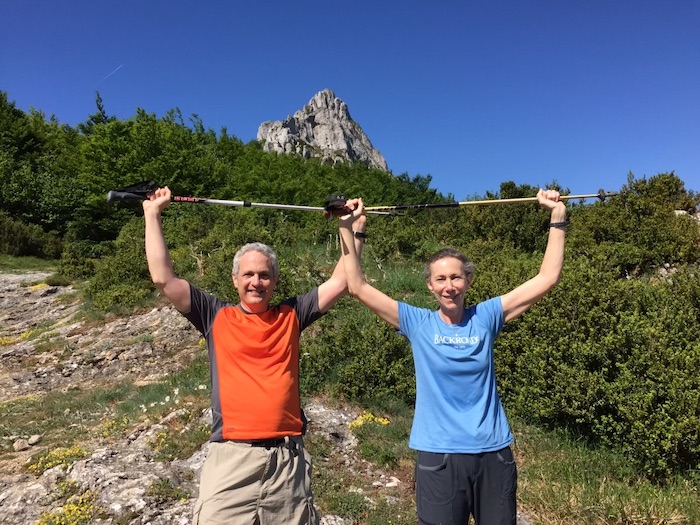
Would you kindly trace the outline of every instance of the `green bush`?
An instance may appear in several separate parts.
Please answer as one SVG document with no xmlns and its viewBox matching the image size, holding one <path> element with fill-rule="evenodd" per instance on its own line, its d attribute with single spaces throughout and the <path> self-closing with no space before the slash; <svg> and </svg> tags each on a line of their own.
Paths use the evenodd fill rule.
<svg viewBox="0 0 700 525">
<path fill-rule="evenodd" d="M 151 283 L 145 256 L 145 246 L 142 220 L 133 220 L 123 228 L 115 244 L 115 253 L 96 260 L 94 264 L 95 272 L 85 288 L 85 293 L 87 297 L 98 310 L 107 311 L 117 309 L 129 309 L 142 303 L 147 299 L 153 297 L 155 289 Z"/>
<path fill-rule="evenodd" d="M 108 242 L 96 243 L 91 241 L 81 240 L 73 240 L 65 243 L 59 264 L 59 272 L 68 277 L 76 279 L 87 279 L 94 275 L 95 271 L 95 265 L 103 258 L 114 254 L 114 242 Z"/>
<path fill-rule="evenodd" d="M 302 391 L 311 393 L 329 390 L 347 399 L 368 403 L 384 398 L 394 397 L 411 404 L 415 399 L 415 383 L 412 358 L 409 346 L 404 338 L 397 335 L 393 329 L 360 304 L 347 305 L 347 298 L 343 304 L 317 322 L 311 336 L 302 341 Z"/>
<path fill-rule="evenodd" d="M 588 440 L 624 451 L 641 471 L 653 478 L 664 478 L 678 471 L 697 469 L 700 464 L 700 392 L 700 328 L 697 321 L 700 317 L 700 286 L 696 277 L 697 269 L 681 268 L 670 278 L 620 281 L 612 271 L 597 270 L 586 262 L 581 260 L 566 266 L 565 276 L 558 288 L 510 326 L 498 339 L 496 352 L 501 391 L 509 410 L 522 418 L 555 427 L 571 429 Z"/>
<path fill-rule="evenodd" d="M 61 254 L 62 247 L 60 238 L 56 234 L 44 232 L 40 226 L 11 219 L 10 215 L 0 210 L 0 253 L 16 256 L 33 256 L 46 259 L 58 259 Z"/>
</svg>

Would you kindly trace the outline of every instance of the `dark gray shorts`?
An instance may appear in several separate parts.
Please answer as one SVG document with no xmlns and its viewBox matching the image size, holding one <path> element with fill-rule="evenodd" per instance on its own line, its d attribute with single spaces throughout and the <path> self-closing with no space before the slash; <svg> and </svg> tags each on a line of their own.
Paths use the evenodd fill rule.
<svg viewBox="0 0 700 525">
<path fill-rule="evenodd" d="M 469 514 L 473 516 L 477 525 L 511 525 L 516 523 L 516 499 L 517 471 L 511 448 L 507 447 L 498 451 L 476 454 L 450 454 L 419 451 L 416 468 L 416 496 L 419 525 L 464 525 L 468 523 Z"/>
</svg>

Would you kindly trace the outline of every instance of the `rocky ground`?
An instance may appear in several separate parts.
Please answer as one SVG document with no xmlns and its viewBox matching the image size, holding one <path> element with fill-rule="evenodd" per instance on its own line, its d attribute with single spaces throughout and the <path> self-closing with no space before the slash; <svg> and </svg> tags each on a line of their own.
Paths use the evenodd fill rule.
<svg viewBox="0 0 700 525">
<path fill-rule="evenodd" d="M 71 286 L 50 286 L 42 283 L 50 275 L 45 273 L 0 274 L 0 403 L 58 391 L 67 392 L 127 380 L 142 384 L 158 381 L 187 365 L 199 350 L 199 334 L 170 306 L 162 306 L 126 317 L 114 317 L 94 322 L 75 315 L 81 310 L 80 296 Z M 160 421 L 141 424 L 119 440 L 99 441 L 85 437 L 88 456 L 67 466 L 56 466 L 37 476 L 27 471 L 26 464 L 42 447 L 44 435 L 24 435 L 5 429 L 0 437 L 0 524 L 23 525 L 35 523 L 40 515 L 61 505 L 65 499 L 60 497 L 66 481 L 97 494 L 96 504 L 104 510 L 92 523 L 116 525 L 189 525 L 194 498 L 156 498 L 148 489 L 161 480 L 194 496 L 198 493 L 198 477 L 207 449 L 206 444 L 185 460 L 158 461 L 153 446 L 154 439 L 182 409 L 174 408 Z M 354 436 L 347 430 L 349 424 L 360 412 L 352 407 L 331 407 L 318 400 L 312 400 L 304 407 L 310 421 L 309 432 L 324 436 L 334 449 L 331 453 L 340 458 L 343 466 L 365 476 L 367 487 L 374 492 L 399 485 L 410 491 L 410 479 L 398 479 L 395 472 L 384 472 L 358 457 Z M 322 525 L 350 525 L 338 516 L 327 515 L 322 517 Z M 201 422 L 209 422 L 210 416 L 206 410 L 201 417 Z M 31 332 L 41 337 L 27 337 Z"/>
<path fill-rule="evenodd" d="M 200 335 L 172 307 L 164 306 L 127 317 L 113 317 L 100 322 L 75 320 L 81 307 L 79 295 L 72 287 L 42 285 L 47 273 L 0 274 L 0 402 L 57 391 L 68 391 L 128 380 L 140 383 L 156 382 L 188 364 L 199 349 Z M 171 484 L 196 495 L 198 477 L 207 448 L 206 444 L 188 459 L 165 462 L 154 460 L 153 439 L 179 411 L 175 410 L 161 421 L 137 428 L 121 442 L 105 444 L 86 443 L 91 455 L 67 467 L 54 467 L 38 477 L 26 471 L 25 464 L 42 448 L 42 436 L 2 435 L 0 470 L 0 524 L 33 524 L 42 513 L 58 506 L 61 482 L 70 480 L 97 493 L 99 506 L 107 510 L 107 514 L 95 523 L 116 523 L 118 518 L 129 524 L 189 524 L 194 498 L 173 502 L 158 502 L 147 496 L 148 488 L 159 480 L 168 480 Z M 310 422 L 309 431 L 324 434 L 356 469 L 365 463 L 354 454 L 355 440 L 347 426 L 360 412 L 351 408 L 330 408 L 315 399 L 304 407 Z M 391 484 L 397 480 L 374 472 L 376 479 L 369 482 Z M 335 516 L 323 516 L 323 523 L 342 525 L 345 521 Z M 32 331 L 41 331 L 41 337 L 24 338 Z M 208 423 L 211 414 L 204 412 L 201 419 Z"/>
</svg>

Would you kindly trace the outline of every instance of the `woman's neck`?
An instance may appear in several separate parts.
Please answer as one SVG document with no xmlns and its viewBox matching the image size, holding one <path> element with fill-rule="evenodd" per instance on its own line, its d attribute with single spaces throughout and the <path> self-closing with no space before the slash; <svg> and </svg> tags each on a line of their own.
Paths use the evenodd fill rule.
<svg viewBox="0 0 700 525">
<path fill-rule="evenodd" d="M 442 320 L 447 324 L 459 324 L 463 320 L 464 314 L 464 310 L 465 309 L 461 308 L 457 310 L 452 310 L 446 311 L 442 309 L 439 310 L 439 315 Z"/>
</svg>

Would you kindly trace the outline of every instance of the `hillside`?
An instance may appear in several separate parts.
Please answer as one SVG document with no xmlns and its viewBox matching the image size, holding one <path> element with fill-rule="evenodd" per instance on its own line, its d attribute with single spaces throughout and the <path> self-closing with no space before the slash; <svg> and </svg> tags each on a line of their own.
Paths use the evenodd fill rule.
<svg viewBox="0 0 700 525">
<path fill-rule="evenodd" d="M 285 155 L 257 140 L 246 144 L 222 130 L 218 135 L 194 117 L 188 126 L 177 109 L 159 118 L 140 109 L 127 121 L 108 116 L 103 107 L 74 129 L 35 111 L 21 112 L 0 93 L 0 257 L 34 257 L 54 263 L 57 275 L 7 276 L 0 298 L 0 422 L 2 481 L 0 509 L 21 513 L 47 511 L 92 486 L 82 506 L 94 505 L 105 491 L 97 480 L 66 483 L 65 476 L 138 449 L 142 461 L 163 463 L 163 476 L 135 482 L 137 499 L 159 509 L 188 502 L 196 489 L 197 459 L 206 438 L 208 367 L 197 334 L 160 299 L 149 277 L 144 254 L 143 215 L 139 202 L 106 202 L 107 191 L 150 179 L 182 196 L 319 206 L 329 194 L 361 195 L 369 205 L 445 203 L 453 199 L 430 188 L 431 176 L 396 175 L 361 162 L 334 162 L 335 155 L 306 158 L 305 144 L 313 137 L 342 139 L 346 130 L 325 125 L 332 114 L 345 115 L 347 108 L 322 96 L 308 111 L 322 110 L 322 131 L 305 122 L 303 136 Z M 697 219 L 700 197 L 672 172 L 639 178 L 629 173 L 626 185 L 605 201 L 569 202 L 564 271 L 557 288 L 502 331 L 494 346 L 499 392 L 511 421 L 521 426 L 522 502 L 544 523 L 560 523 L 584 513 L 591 523 L 637 523 L 628 516 L 653 516 L 660 523 L 700 523 L 700 505 L 687 499 L 698 493 L 700 406 L 700 230 Z M 407 341 L 352 299 L 346 298 L 303 335 L 301 390 L 309 406 L 319 405 L 343 429 L 310 433 L 308 449 L 317 451 L 316 499 L 325 513 L 377 525 L 399 516 L 410 522 L 412 453 L 406 445 L 415 393 L 412 357 Z M 465 298 L 469 305 L 508 292 L 537 273 L 548 237 L 547 214 L 528 201 L 541 185 L 568 193 L 555 181 L 534 186 L 502 180 L 496 191 L 472 198 L 491 205 L 403 211 L 399 215 L 369 216 L 363 266 L 368 278 L 392 297 L 418 306 L 435 307 L 422 276 L 423 261 L 441 247 L 456 247 L 475 262 L 476 277 Z M 245 242 L 266 242 L 279 253 L 281 276 L 277 299 L 305 291 L 329 278 L 338 258 L 337 224 L 318 213 L 198 205 L 185 198 L 163 212 L 164 231 L 176 273 L 223 299 L 236 301 L 230 280 L 232 255 Z M 291 120 L 271 124 L 275 141 L 302 125 L 306 109 Z M 121 525 L 128 523 L 135 504 L 121 501 L 107 507 Z M 132 469 L 120 463 L 117 474 L 104 476 L 126 496 L 133 491 L 120 485 Z M 540 449 L 556 451 L 539 462 L 542 470 L 563 462 L 560 472 L 541 474 L 532 465 Z M 587 448 L 584 453 L 572 446 L 574 459 L 558 454 L 562 435 Z M 386 428 L 358 416 L 361 409 L 392 417 Z M 37 489 L 36 506 L 23 508 L 19 496 Z M 356 448 L 337 447 L 337 436 L 358 438 Z M 357 462 L 377 472 L 344 468 Z M 498 205 L 497 200 L 518 200 L 519 204 Z M 347 419 L 359 423 L 348 434 Z M 311 149 L 325 149 L 323 139 Z"/>
<path fill-rule="evenodd" d="M 61 508 L 66 512 L 93 513 L 95 524 L 188 524 L 198 489 L 198 477 L 207 449 L 203 430 L 210 421 L 210 413 L 205 407 L 208 382 L 197 383 L 192 391 L 173 389 L 167 379 L 190 367 L 202 351 L 196 331 L 171 306 L 160 306 L 125 317 L 111 316 L 98 321 L 76 320 L 82 304 L 74 286 L 50 286 L 45 281 L 50 274 L 41 272 L 20 274 L 0 273 L 0 342 L 0 402 L 5 409 L 0 427 L 0 524 L 26 525 Z M 392 472 L 359 457 L 356 440 L 348 426 L 360 413 L 360 408 L 340 405 L 318 398 L 306 400 L 305 410 L 310 420 L 308 443 L 318 469 L 337 471 L 338 478 L 352 472 L 355 490 L 371 501 L 394 505 L 399 516 L 412 508 L 413 489 L 410 468 Z M 185 459 L 168 459 L 159 445 L 169 428 L 184 432 L 199 429 L 199 442 Z M 147 385 L 162 386 L 154 404 L 139 409 L 140 417 L 128 416 L 117 407 Z M 49 451 L 63 451 L 64 455 L 53 456 L 57 465 L 38 473 L 27 470 Z M 348 525 L 351 521 L 325 512 L 321 523 L 327 525 Z"/>
</svg>

